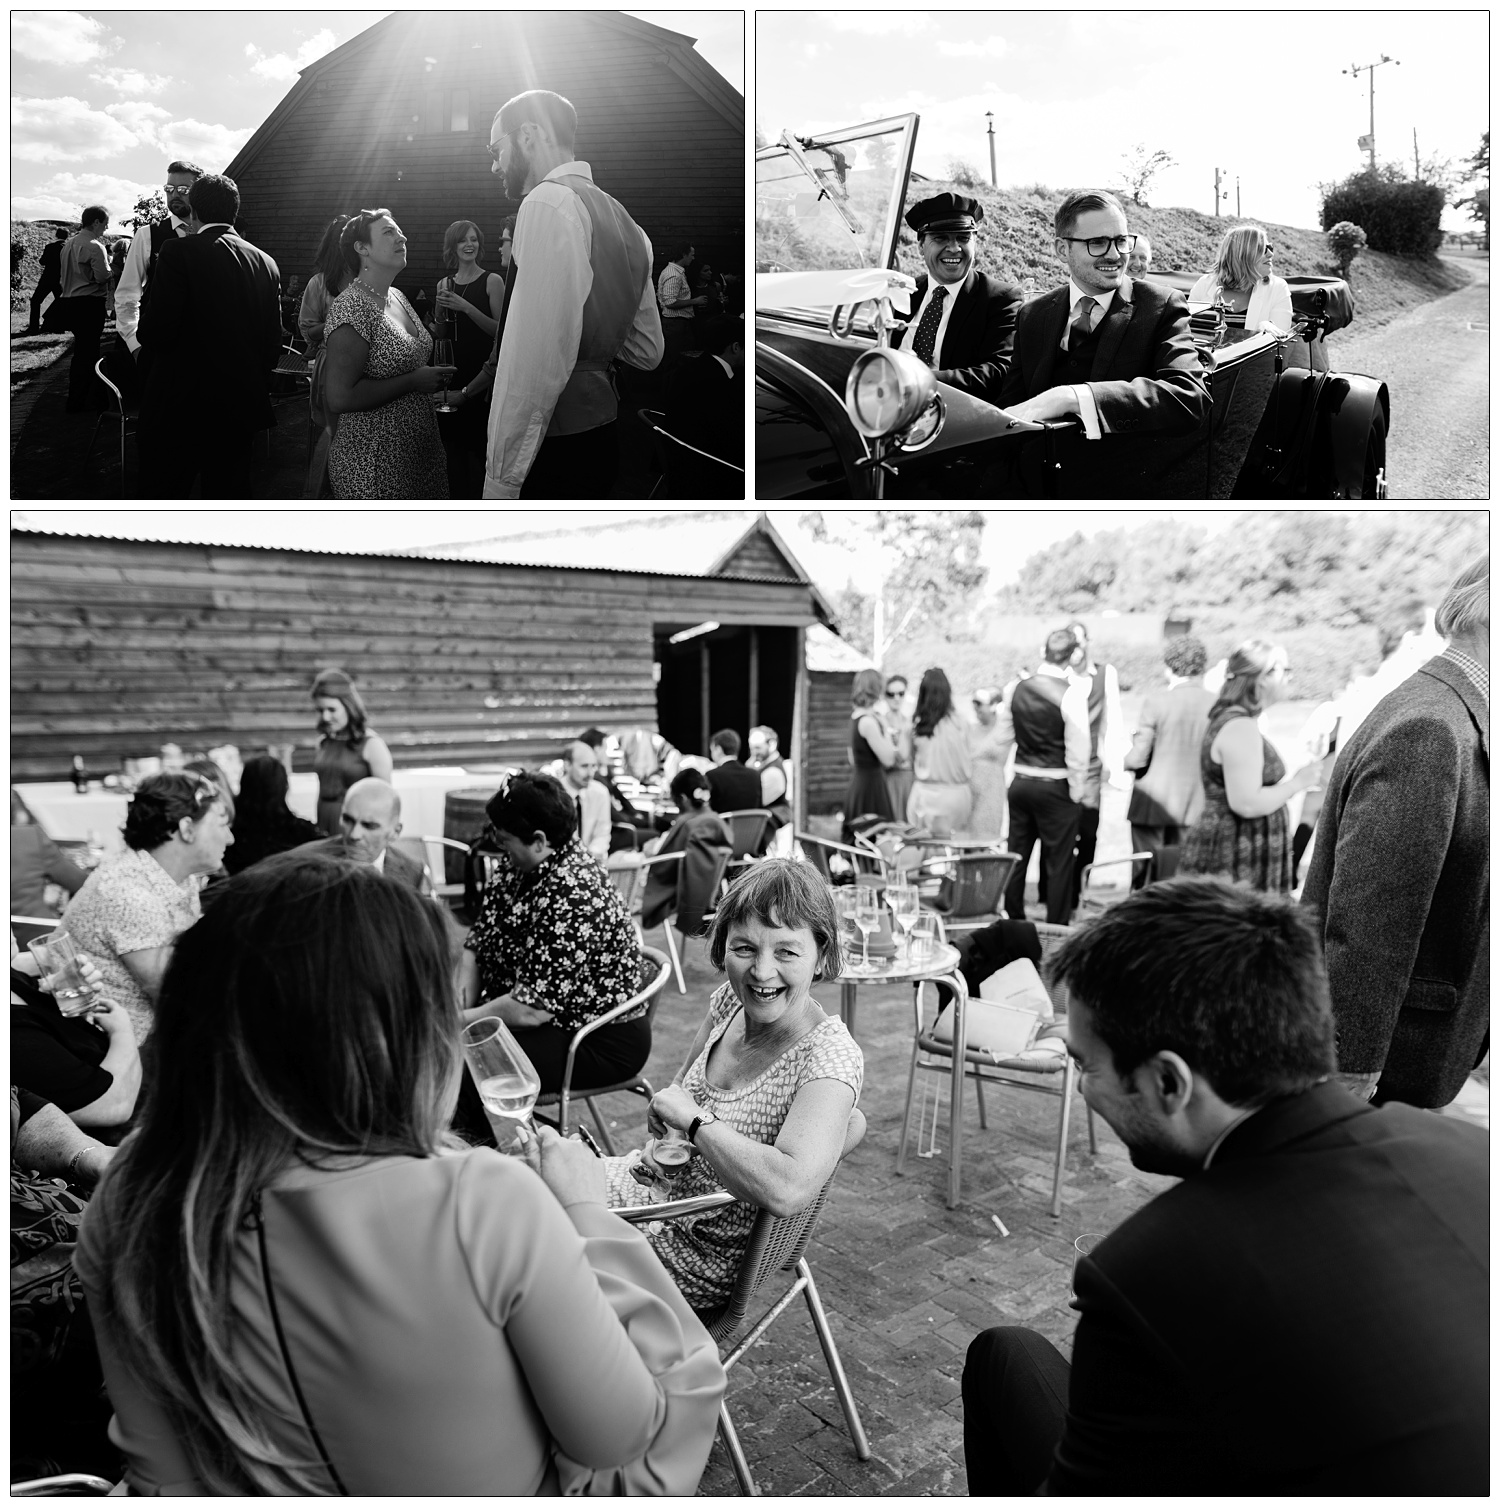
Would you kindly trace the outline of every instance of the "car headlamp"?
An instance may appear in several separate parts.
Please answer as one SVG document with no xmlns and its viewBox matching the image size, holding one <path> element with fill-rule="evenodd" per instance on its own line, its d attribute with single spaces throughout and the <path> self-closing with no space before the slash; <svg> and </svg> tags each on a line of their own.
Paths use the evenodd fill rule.
<svg viewBox="0 0 1500 1507">
<path fill-rule="evenodd" d="M 862 353 L 853 363 L 846 386 L 845 407 L 856 430 L 867 439 L 883 439 L 900 433 L 934 407 L 941 418 L 936 381 L 931 369 L 912 353 L 892 348 L 878 347 Z"/>
</svg>

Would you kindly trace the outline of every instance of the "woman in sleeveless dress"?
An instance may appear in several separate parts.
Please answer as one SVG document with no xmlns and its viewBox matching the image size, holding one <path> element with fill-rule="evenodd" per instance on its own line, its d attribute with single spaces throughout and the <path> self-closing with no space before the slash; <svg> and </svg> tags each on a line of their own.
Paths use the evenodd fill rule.
<svg viewBox="0 0 1500 1507">
<path fill-rule="evenodd" d="M 1286 806 L 1292 796 L 1315 785 L 1322 767 L 1315 760 L 1288 777 L 1277 750 L 1261 733 L 1256 720 L 1262 711 L 1286 697 L 1289 672 L 1285 650 L 1265 640 L 1253 639 L 1240 646 L 1228 660 L 1224 685 L 1210 712 L 1199 756 L 1206 801 L 1202 815 L 1183 840 L 1179 873 L 1217 874 L 1266 892 L 1290 892 L 1293 876 Z"/>
<path fill-rule="evenodd" d="M 490 353 L 503 308 L 504 278 L 482 268 L 483 236 L 475 222 L 463 219 L 450 225 L 444 235 L 443 260 L 450 274 L 439 283 L 437 295 L 438 318 L 433 334 L 446 334 L 454 340 L 456 369 L 450 401 L 478 374 Z M 482 402 L 464 402 L 454 414 L 438 414 L 439 431 L 446 455 L 450 498 L 481 498 L 489 405 Z"/>
<path fill-rule="evenodd" d="M 992 688 L 982 688 L 974 692 L 972 700 L 978 722 L 971 731 L 972 777 L 973 804 L 968 823 L 969 834 L 976 838 L 1003 839 L 1006 833 L 1008 810 L 1006 767 L 1014 738 L 1002 740 L 997 710 L 1003 699 L 1000 691 Z"/>
<path fill-rule="evenodd" d="M 973 763 L 967 731 L 953 709 L 950 681 L 940 668 L 929 668 L 921 679 L 913 724 L 915 781 L 906 812 L 907 820 L 940 835 L 966 835 L 973 804 Z"/>
<path fill-rule="evenodd" d="M 427 367 L 433 342 L 405 295 L 390 285 L 406 266 L 406 239 L 387 209 L 356 212 L 345 225 L 340 238 L 354 281 L 331 303 L 325 323 L 327 354 L 326 406 L 339 420 L 329 453 L 329 476 L 336 498 L 446 499 L 448 495 L 445 458 L 431 398 L 452 380 L 453 368 Z"/>
<path fill-rule="evenodd" d="M 878 670 L 866 669 L 856 674 L 852 694 L 850 745 L 851 778 L 844 805 L 843 841 L 852 840 L 852 822 L 862 815 L 877 815 L 889 821 L 895 818 L 885 774 L 896 761 L 896 750 L 887 735 L 877 711 L 884 687 Z"/>
<path fill-rule="evenodd" d="M 340 818 L 345 792 L 358 780 L 372 776 L 391 782 L 394 762 L 386 743 L 369 728 L 367 709 L 351 677 L 339 668 L 321 670 L 312 685 L 311 696 L 317 712 L 318 730 L 322 735 L 313 764 L 319 780 L 317 827 L 329 836 L 340 834 Z"/>
</svg>

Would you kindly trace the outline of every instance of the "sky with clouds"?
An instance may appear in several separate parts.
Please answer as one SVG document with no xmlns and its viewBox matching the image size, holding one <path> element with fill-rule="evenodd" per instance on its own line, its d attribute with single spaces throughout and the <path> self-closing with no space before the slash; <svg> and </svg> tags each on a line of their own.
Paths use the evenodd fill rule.
<svg viewBox="0 0 1500 1507">
<path fill-rule="evenodd" d="M 82 206 L 98 202 L 110 209 L 114 230 L 139 198 L 164 180 L 167 161 L 183 157 L 220 172 L 293 85 L 300 69 L 367 29 L 389 12 L 377 11 L 11 11 L 11 212 L 16 218 L 76 218 Z M 698 50 L 735 88 L 744 88 L 743 23 L 738 13 L 637 11 L 629 14 L 698 38 Z"/>
<path fill-rule="evenodd" d="M 989 177 L 985 111 L 994 112 L 997 178 L 1001 187 L 1038 183 L 1060 188 L 1118 180 L 1122 152 L 1137 141 L 1170 152 L 1177 164 L 1161 174 L 1148 198 L 1152 204 L 1214 210 L 1214 168 L 1225 169 L 1230 213 L 1238 174 L 1243 215 L 1283 224 L 1317 227 L 1317 182 L 1341 179 L 1365 165 L 1356 140 L 1369 129 L 1368 77 L 1345 77 L 1341 70 L 1391 56 L 1375 73 L 1377 156 L 1411 165 L 1413 127 L 1423 159 L 1471 156 L 1489 125 L 1489 22 L 1485 11 L 1074 12 L 853 10 L 815 13 L 761 12 L 756 19 L 755 120 L 772 140 L 786 127 L 802 134 L 913 111 L 921 115 L 915 166 L 931 176 L 945 176 L 949 160 L 960 157 Z M 1444 224 L 1473 228 L 1462 212 L 1449 210 Z"/>
</svg>

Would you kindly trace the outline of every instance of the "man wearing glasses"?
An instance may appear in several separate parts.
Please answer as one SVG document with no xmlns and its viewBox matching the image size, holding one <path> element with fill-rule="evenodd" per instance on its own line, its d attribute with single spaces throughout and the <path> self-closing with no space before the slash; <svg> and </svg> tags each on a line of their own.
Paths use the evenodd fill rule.
<svg viewBox="0 0 1500 1507">
<path fill-rule="evenodd" d="M 533 90 L 511 98 L 494 117 L 489 144 L 493 172 L 502 176 L 507 197 L 522 200 L 496 349 L 484 498 L 597 499 L 612 495 L 618 465 L 617 400 L 609 368 L 616 357 L 642 370 L 654 370 L 663 356 L 663 337 L 651 275 L 653 256 L 650 240 L 619 203 L 594 185 L 589 164 L 575 160 L 576 111 L 570 102 L 552 91 Z"/>
<path fill-rule="evenodd" d="M 1208 412 L 1208 396 L 1189 330 L 1187 304 L 1180 293 L 1160 283 L 1131 280 L 1125 262 L 1136 238 L 1128 233 L 1124 208 L 1110 192 L 1084 191 L 1070 194 L 1055 212 L 1056 250 L 1069 272 L 1069 283 L 1027 303 L 1019 312 L 1011 367 L 998 402 L 1015 417 L 1040 423 L 1078 417 L 1089 441 L 1109 436 L 1192 432 Z"/>
<path fill-rule="evenodd" d="M 983 206 L 971 198 L 946 192 L 912 206 L 904 218 L 916 235 L 927 271 L 917 275 L 917 297 L 898 347 L 914 352 L 935 371 L 937 379 L 987 401 L 997 402 L 1010 362 L 1018 309 L 1024 296 L 1020 288 L 1006 285 L 975 269 L 977 225 L 984 218 Z"/>
</svg>

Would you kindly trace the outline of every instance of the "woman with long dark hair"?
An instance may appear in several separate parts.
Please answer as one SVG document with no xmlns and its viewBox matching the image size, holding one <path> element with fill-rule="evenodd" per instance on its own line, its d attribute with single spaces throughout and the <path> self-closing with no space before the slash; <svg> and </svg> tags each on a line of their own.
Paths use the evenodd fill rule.
<svg viewBox="0 0 1500 1507">
<path fill-rule="evenodd" d="M 851 722 L 849 759 L 852 770 L 844 805 L 843 841 L 852 842 L 853 822 L 860 816 L 873 815 L 890 821 L 898 816 L 892 807 L 886 774 L 896 763 L 898 755 L 880 715 L 879 706 L 883 693 L 883 683 L 879 671 L 867 668 L 856 673 L 851 694 Z"/>
<path fill-rule="evenodd" d="M 315 824 L 295 814 L 288 808 L 289 779 L 284 765 L 274 757 L 263 755 L 247 760 L 242 768 L 240 789 L 233 822 L 234 845 L 225 856 L 225 866 L 231 876 L 270 856 L 299 847 L 323 835 Z"/>
<path fill-rule="evenodd" d="M 921 679 L 913 722 L 915 779 L 908 805 L 907 818 L 916 825 L 930 828 L 936 835 L 954 835 L 964 830 L 973 806 L 973 761 L 966 729 L 954 710 L 950 681 L 941 668 L 929 668 Z"/>
<path fill-rule="evenodd" d="M 281 854 L 233 878 L 199 924 L 185 935 L 162 988 L 158 1032 L 138 1131 L 116 1157 L 86 1218 L 75 1261 L 89 1301 L 133 1494 L 493 1495 L 649 1489 L 692 1495 L 713 1437 L 724 1379 L 715 1348 L 643 1238 L 606 1212 L 604 1167 L 582 1146 L 541 1127 L 530 1161 L 457 1146 L 446 1133 L 462 1068 L 443 920 L 436 908 L 367 867 L 305 854 Z"/>
<path fill-rule="evenodd" d="M 340 213 L 334 217 L 324 229 L 315 258 L 315 270 L 302 294 L 298 318 L 298 328 L 306 343 L 305 355 L 310 363 L 323 348 L 325 321 L 332 302 L 347 286 L 351 273 L 345 262 L 340 245 L 340 234 L 349 216 Z"/>
<path fill-rule="evenodd" d="M 310 689 L 321 737 L 313 767 L 319 778 L 317 828 L 329 837 L 340 834 L 340 817 L 345 792 L 359 780 L 372 776 L 391 782 L 393 773 L 393 759 L 384 741 L 369 726 L 368 712 L 353 679 L 343 670 L 331 667 L 318 673 Z"/>
<path fill-rule="evenodd" d="M 1262 735 L 1257 720 L 1263 710 L 1286 698 L 1290 672 L 1286 650 L 1264 639 L 1251 639 L 1237 648 L 1227 661 L 1225 682 L 1209 714 L 1199 753 L 1205 799 L 1202 814 L 1183 839 L 1179 872 L 1222 875 L 1264 891 L 1289 893 L 1293 877 L 1286 807 L 1292 796 L 1318 783 L 1322 765 L 1314 760 L 1288 777 L 1276 748 Z"/>
</svg>

